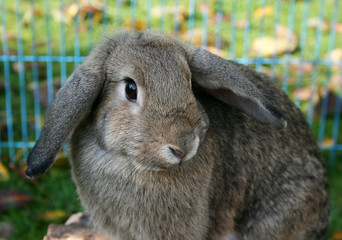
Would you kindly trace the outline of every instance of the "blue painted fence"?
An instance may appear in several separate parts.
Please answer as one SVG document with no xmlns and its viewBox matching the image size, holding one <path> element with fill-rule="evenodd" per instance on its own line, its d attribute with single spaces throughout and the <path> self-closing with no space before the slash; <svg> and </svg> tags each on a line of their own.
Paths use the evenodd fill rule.
<svg viewBox="0 0 342 240">
<path fill-rule="evenodd" d="M 342 157 L 341 103 L 342 89 L 342 56 L 338 55 L 342 45 L 342 10 L 340 0 L 291 0 L 283 1 L 255 0 L 232 0 L 228 1 L 218 0 L 157 1 L 99 0 L 57 1 L 41 0 L 11 1 L 1 0 L 0 96 L 0 158 L 12 161 L 25 159 L 29 150 L 40 135 L 46 108 L 51 102 L 56 89 L 62 85 L 75 66 L 83 61 L 93 46 L 102 35 L 124 27 L 139 30 L 146 28 L 158 29 L 216 52 L 229 59 L 233 59 L 244 64 L 250 64 L 258 71 L 267 72 L 273 80 L 280 84 L 306 116 L 321 147 L 327 155 L 331 162 Z M 283 51 L 277 51 L 284 45 L 296 42 L 292 49 L 287 48 Z M 265 41 L 255 51 L 255 40 Z M 275 49 L 266 55 L 263 49 L 271 48 L 273 43 Z M 337 57 L 333 58 L 329 57 L 333 51 Z M 283 28 L 283 33 L 278 31 Z"/>
</svg>

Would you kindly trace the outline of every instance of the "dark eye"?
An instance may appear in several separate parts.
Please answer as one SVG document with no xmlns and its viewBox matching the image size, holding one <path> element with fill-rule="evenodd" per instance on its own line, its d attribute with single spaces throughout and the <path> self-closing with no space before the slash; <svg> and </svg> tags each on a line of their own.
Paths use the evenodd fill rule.
<svg viewBox="0 0 342 240">
<path fill-rule="evenodd" d="M 127 99 L 131 101 L 136 101 L 137 97 L 137 86 L 135 82 L 133 82 L 135 81 L 129 78 L 127 78 L 125 79 L 126 85 L 125 90 Z"/>
</svg>

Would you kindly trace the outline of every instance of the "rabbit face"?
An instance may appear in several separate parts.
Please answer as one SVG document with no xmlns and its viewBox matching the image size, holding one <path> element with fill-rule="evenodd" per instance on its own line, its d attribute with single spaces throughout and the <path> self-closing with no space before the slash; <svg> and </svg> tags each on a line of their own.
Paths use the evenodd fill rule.
<svg viewBox="0 0 342 240">
<path fill-rule="evenodd" d="M 127 156 L 134 161 L 133 165 L 138 168 L 149 169 L 158 171 L 176 167 L 188 161 L 195 155 L 208 127 L 208 119 L 203 109 L 196 100 L 191 88 L 191 73 L 185 57 L 181 51 L 165 51 L 165 46 L 156 46 L 150 45 L 140 46 L 128 44 L 119 46 L 108 60 L 106 65 L 107 85 L 103 93 L 101 108 L 97 114 L 97 127 L 101 128 L 96 132 L 102 132 L 101 139 L 106 150 L 118 156 Z M 170 69 L 177 69 L 177 71 L 170 71 Z"/>
</svg>

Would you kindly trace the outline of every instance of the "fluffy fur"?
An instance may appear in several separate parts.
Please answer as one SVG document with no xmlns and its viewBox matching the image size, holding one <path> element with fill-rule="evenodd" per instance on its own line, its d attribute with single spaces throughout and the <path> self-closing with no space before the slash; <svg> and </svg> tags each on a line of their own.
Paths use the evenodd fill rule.
<svg viewBox="0 0 342 240">
<path fill-rule="evenodd" d="M 237 63 L 225 60 L 204 50 L 168 37 L 160 33 L 148 31 L 140 33 L 122 33 L 106 38 L 74 72 L 58 93 L 48 113 L 42 135 L 28 158 L 27 176 L 38 177 L 50 167 L 56 155 L 69 134 L 73 132 L 71 142 L 71 157 L 72 175 L 83 206 L 96 226 L 107 233 L 114 239 L 136 240 L 143 239 L 242 239 L 279 239 L 325 239 L 329 210 L 329 205 L 325 172 L 317 145 L 303 116 L 286 95 L 265 76 Z M 136 101 L 129 101 L 125 95 L 125 80 L 128 76 L 136 82 L 138 94 Z M 183 154 L 184 158 L 175 153 L 174 149 Z"/>
</svg>

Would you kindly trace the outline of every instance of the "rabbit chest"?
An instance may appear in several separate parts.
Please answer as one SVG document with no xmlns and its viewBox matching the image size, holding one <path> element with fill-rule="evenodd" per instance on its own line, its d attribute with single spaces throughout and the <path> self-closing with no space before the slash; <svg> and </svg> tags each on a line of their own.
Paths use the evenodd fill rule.
<svg viewBox="0 0 342 240">
<path fill-rule="evenodd" d="M 112 234 L 122 232 L 136 239 L 202 239 L 207 231 L 209 216 L 209 188 L 211 172 L 204 166 L 206 160 L 197 159 L 181 168 L 169 171 L 159 172 L 136 170 L 126 157 L 115 156 L 105 151 L 94 142 L 87 140 L 76 133 L 73 139 L 79 139 L 72 142 L 72 175 L 78 191 L 82 204 L 96 226 Z"/>
</svg>

